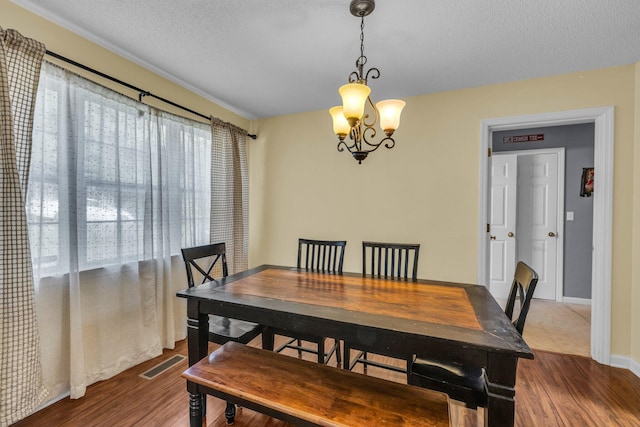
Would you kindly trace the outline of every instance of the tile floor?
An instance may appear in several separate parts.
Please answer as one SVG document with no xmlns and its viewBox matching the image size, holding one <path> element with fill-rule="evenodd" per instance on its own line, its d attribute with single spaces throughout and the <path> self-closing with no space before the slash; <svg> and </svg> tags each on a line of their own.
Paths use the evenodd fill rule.
<svg viewBox="0 0 640 427">
<path fill-rule="evenodd" d="M 533 350 L 537 349 L 575 355 L 590 357 L 590 333 L 591 305 L 586 305 L 562 303 L 539 299 L 533 299 L 527 319 L 524 331 L 524 339 Z M 505 301 L 498 301 L 504 308 Z"/>
</svg>

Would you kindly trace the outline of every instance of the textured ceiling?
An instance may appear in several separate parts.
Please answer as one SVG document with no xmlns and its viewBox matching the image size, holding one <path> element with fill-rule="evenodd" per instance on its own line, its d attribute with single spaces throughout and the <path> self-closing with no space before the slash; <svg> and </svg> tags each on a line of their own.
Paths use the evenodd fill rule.
<svg viewBox="0 0 640 427">
<path fill-rule="evenodd" d="M 194 91 L 250 119 L 329 108 L 341 102 L 336 89 L 346 82 L 359 54 L 360 20 L 349 13 L 349 0 L 92 0 L 13 0 L 18 4 Z M 365 18 L 365 52 L 369 66 L 379 68 L 382 77 L 370 83 L 373 99 L 398 98 L 483 85 L 634 63 L 640 60 L 640 2 L 633 0 L 378 0 L 373 14 Z"/>
</svg>

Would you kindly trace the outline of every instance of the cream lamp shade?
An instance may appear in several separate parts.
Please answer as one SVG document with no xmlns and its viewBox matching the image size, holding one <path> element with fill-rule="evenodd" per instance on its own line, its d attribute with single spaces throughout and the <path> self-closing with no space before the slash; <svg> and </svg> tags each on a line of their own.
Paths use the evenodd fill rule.
<svg viewBox="0 0 640 427">
<path fill-rule="evenodd" d="M 342 106 L 335 106 L 330 109 L 329 112 L 333 120 L 333 127 L 334 133 L 340 137 L 340 139 L 344 139 L 350 131 L 351 127 L 348 122 L 344 115 Z"/>
<path fill-rule="evenodd" d="M 379 113 L 380 121 L 380 126 L 383 131 L 388 134 L 392 133 L 399 128 L 400 118 L 402 110 L 406 104 L 403 100 L 391 99 L 380 101 L 376 104 Z"/>
<path fill-rule="evenodd" d="M 350 83 L 339 87 L 339 93 L 342 97 L 343 113 L 351 127 L 355 126 L 362 117 L 364 113 L 365 103 L 371 91 L 371 90 L 366 84 L 356 83 Z"/>
</svg>

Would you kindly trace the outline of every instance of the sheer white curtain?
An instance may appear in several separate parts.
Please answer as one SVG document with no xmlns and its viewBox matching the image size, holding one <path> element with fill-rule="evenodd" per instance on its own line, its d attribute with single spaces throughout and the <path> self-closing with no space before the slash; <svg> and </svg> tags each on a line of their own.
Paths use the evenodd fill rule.
<svg viewBox="0 0 640 427">
<path fill-rule="evenodd" d="M 163 347 L 170 348 L 186 335 L 186 315 L 183 302 L 175 298 L 175 292 L 185 287 L 186 277 L 179 251 L 181 247 L 209 243 L 211 135 L 209 126 L 157 111 L 65 70 L 44 62 L 35 114 L 33 158 L 26 206 L 33 260 L 46 386 L 53 397 L 70 390 L 72 398 L 82 397 L 87 386 L 160 354 Z"/>
</svg>

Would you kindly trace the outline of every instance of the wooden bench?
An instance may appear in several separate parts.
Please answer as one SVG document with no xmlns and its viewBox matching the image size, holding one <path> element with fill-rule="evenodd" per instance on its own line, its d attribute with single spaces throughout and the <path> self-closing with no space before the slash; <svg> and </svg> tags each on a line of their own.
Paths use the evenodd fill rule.
<svg viewBox="0 0 640 427">
<path fill-rule="evenodd" d="M 187 369 L 181 376 L 199 385 L 199 391 L 296 425 L 309 426 L 450 426 L 448 399 L 445 394 L 364 375 L 232 342 L 228 342 L 210 355 Z M 234 423 L 233 415 L 227 418 L 227 423 Z"/>
</svg>

